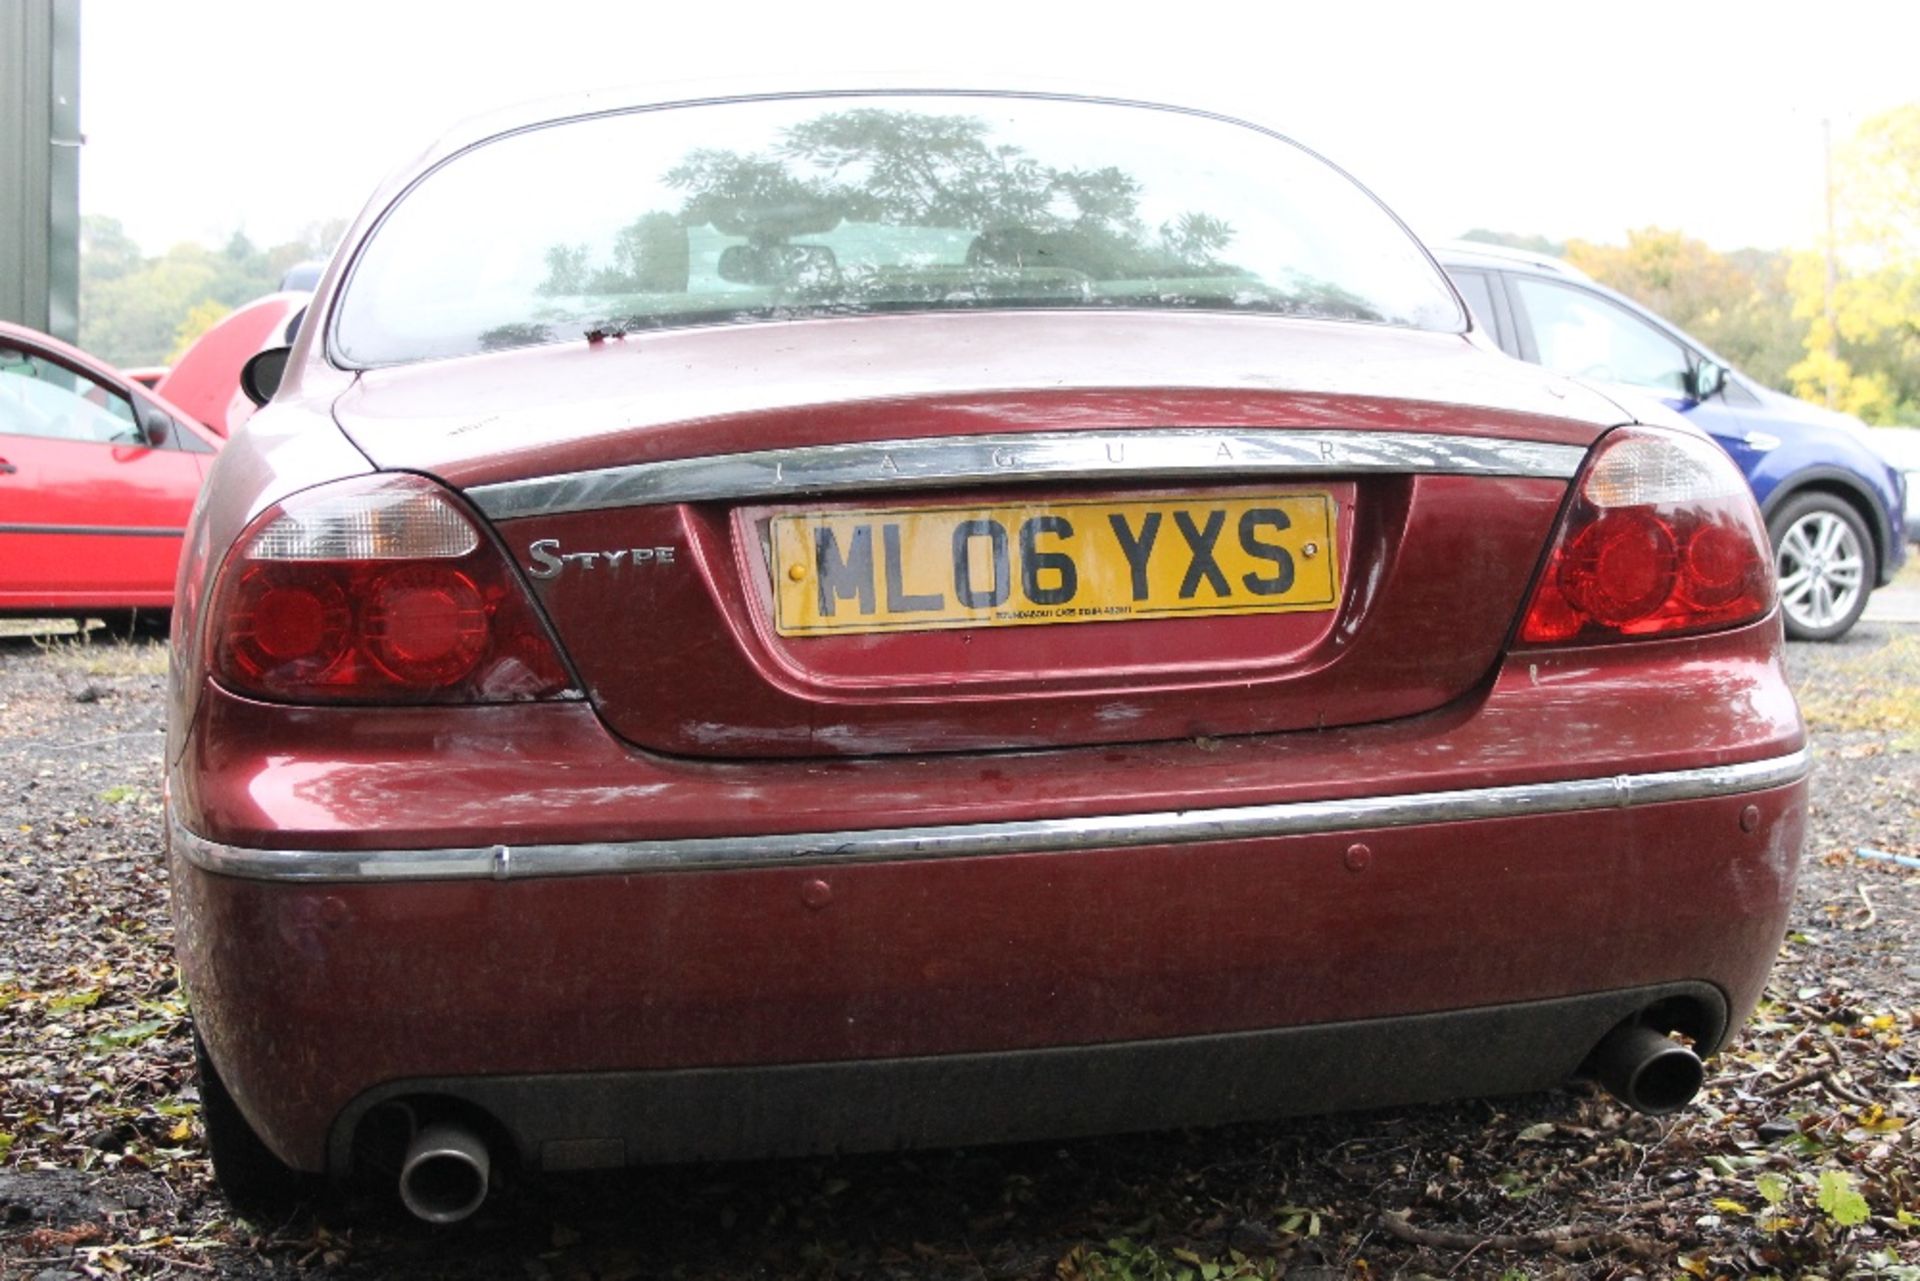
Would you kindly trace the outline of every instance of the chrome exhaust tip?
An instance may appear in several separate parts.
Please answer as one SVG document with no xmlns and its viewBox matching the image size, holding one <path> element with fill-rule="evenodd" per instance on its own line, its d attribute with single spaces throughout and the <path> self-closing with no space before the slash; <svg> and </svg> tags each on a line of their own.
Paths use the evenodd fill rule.
<svg viewBox="0 0 1920 1281">
<path fill-rule="evenodd" d="M 1643 1024 L 1628 1021 L 1615 1028 L 1599 1044 L 1594 1053 L 1594 1067 L 1601 1084 L 1617 1099 L 1635 1110 L 1650 1115 L 1665 1115 L 1679 1110 L 1694 1098 L 1704 1082 L 1704 1066 L 1691 1049 Z"/>
<path fill-rule="evenodd" d="M 399 1178 L 399 1193 L 404 1206 L 419 1219 L 434 1224 L 452 1224 L 466 1219 L 478 1209 L 488 1195 L 491 1163 L 486 1144 L 475 1133 L 460 1125 L 439 1122 L 423 1128 L 407 1147 Z"/>
</svg>

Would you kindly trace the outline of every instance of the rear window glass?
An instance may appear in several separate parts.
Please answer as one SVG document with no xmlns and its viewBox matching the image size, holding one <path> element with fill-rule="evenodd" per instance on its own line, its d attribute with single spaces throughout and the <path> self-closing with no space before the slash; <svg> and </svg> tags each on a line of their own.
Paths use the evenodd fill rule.
<svg viewBox="0 0 1920 1281">
<path fill-rule="evenodd" d="M 1455 300 L 1411 237 L 1361 188 L 1312 155 L 1259 129 L 1171 110 L 1051 99 L 912 95 L 757 100 L 665 108 L 578 119 L 508 135 L 456 156 L 423 179 L 393 208 L 362 251 L 337 312 L 334 355 L 348 365 L 372 366 L 581 338 L 586 333 L 826 315 L 984 308 L 1193 308 L 1310 317 L 1454 331 L 1464 326 Z"/>
</svg>

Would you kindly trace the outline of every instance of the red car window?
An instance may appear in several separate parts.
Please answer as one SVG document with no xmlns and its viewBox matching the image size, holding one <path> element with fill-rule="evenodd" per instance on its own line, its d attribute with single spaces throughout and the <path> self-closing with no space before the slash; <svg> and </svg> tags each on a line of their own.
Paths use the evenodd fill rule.
<svg viewBox="0 0 1920 1281">
<path fill-rule="evenodd" d="M 15 349 L 0 349 L 0 431 L 39 438 L 126 444 L 145 442 L 131 402 L 119 393 L 75 371 Z"/>
</svg>

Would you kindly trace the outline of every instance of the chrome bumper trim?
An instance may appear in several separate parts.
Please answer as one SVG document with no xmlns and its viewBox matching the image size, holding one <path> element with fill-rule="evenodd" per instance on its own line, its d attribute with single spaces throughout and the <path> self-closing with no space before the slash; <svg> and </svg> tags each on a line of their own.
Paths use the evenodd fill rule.
<svg viewBox="0 0 1920 1281">
<path fill-rule="evenodd" d="M 654 504 L 755 499 L 854 491 L 879 493 L 975 482 L 1021 483 L 1112 478 L 1219 479 L 1347 473 L 1398 473 L 1571 478 L 1587 452 L 1577 446 L 1439 434 L 1329 430 L 1167 428 L 1124 431 L 1003 434 L 815 446 L 656 462 L 476 486 L 468 494 L 485 515 L 495 520 Z"/>
<path fill-rule="evenodd" d="M 1543 783 L 1376 797 L 1183 811 L 852 831 L 623 842 L 407 850 L 327 851 L 246 848 L 209 841 L 171 821 L 173 846 L 189 863 L 208 872 L 253 879 L 314 882 L 524 878 L 746 868 L 854 861 L 898 860 L 1190 844 L 1564 813 L 1702 799 L 1770 789 L 1803 780 L 1810 770 L 1810 752 L 1805 748 L 1785 756 L 1743 764 Z"/>
</svg>

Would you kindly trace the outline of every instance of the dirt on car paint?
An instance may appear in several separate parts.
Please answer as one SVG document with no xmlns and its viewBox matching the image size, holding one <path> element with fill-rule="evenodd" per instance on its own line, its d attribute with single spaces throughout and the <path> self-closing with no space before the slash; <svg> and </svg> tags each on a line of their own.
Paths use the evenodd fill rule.
<svg viewBox="0 0 1920 1281">
<path fill-rule="evenodd" d="M 1704 1095 L 1676 1118 L 1639 1118 L 1586 1084 L 1523 1097 L 1259 1125 L 1000 1148 L 513 1179 L 466 1225 L 436 1230 L 411 1222 L 380 1188 L 331 1195 L 270 1222 L 239 1218 L 213 1187 L 199 1132 L 186 1005 L 172 963 L 159 825 L 165 646 L 0 634 L 0 1277 L 116 1275 L 579 1278 L 793 1276 L 1144 1278 L 1384 1276 L 1920 1276 L 1920 892 L 1920 873 L 1896 860 L 1920 858 L 1920 631 L 1867 622 L 1838 644 L 1790 647 L 1790 666 L 1816 736 L 1811 829 L 1793 926 L 1757 1017 L 1712 1067 Z"/>
</svg>

